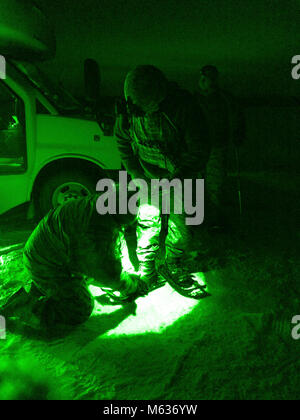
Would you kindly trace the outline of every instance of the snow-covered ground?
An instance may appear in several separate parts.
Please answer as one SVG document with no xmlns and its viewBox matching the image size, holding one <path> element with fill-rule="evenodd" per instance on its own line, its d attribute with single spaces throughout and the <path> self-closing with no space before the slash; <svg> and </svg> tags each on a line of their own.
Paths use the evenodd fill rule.
<svg viewBox="0 0 300 420">
<path fill-rule="evenodd" d="M 268 199 L 268 212 L 256 205 L 258 197 L 268 197 L 266 190 L 258 194 L 255 183 L 255 205 L 251 206 L 251 186 L 244 197 L 244 204 L 250 208 L 243 238 L 216 234 L 208 240 L 201 233 L 197 242 L 201 258 L 195 261 L 195 270 L 202 266 L 206 283 L 211 296 L 199 301 L 184 298 L 167 285 L 136 301 L 136 306 L 132 304 L 124 307 L 104 305 L 99 288 L 91 287 L 96 300 L 93 316 L 84 324 L 63 338 L 47 341 L 7 331 L 6 340 L 0 340 L 0 400 L 11 389 L 10 396 L 15 398 L 23 392 L 20 383 L 26 383 L 27 392 L 35 393 L 34 380 L 47 384 L 45 396 L 49 398 L 92 399 L 246 399 L 297 399 L 300 382 L 299 372 L 299 342 L 291 339 L 291 320 L 298 308 L 299 274 L 299 247 L 294 240 L 300 232 L 295 228 L 296 212 L 281 191 L 276 209 Z M 0 292 L 2 300 L 16 286 L 23 276 L 19 251 L 2 254 L 1 278 L 2 282 Z M 13 223 L 2 224 L 1 246 L 24 242 L 32 227 Z M 275 321 L 280 319 L 279 309 L 285 309 L 288 318 L 282 322 L 266 323 L 263 314 L 275 309 Z M 281 215 L 277 212 L 278 206 L 286 206 L 290 211 Z M 283 326 L 283 333 L 277 333 L 278 324 Z M 269 197 L 275 199 L 274 191 L 269 191 Z M 9 381 L 14 384 L 12 388 L 7 385 Z"/>
</svg>

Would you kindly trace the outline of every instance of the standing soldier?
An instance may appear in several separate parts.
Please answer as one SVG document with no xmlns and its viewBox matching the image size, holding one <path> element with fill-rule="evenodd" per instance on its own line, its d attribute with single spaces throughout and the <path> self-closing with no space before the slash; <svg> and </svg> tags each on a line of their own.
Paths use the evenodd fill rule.
<svg viewBox="0 0 300 420">
<path fill-rule="evenodd" d="M 173 83 L 168 82 L 164 74 L 154 66 L 148 65 L 140 65 L 128 73 L 125 82 L 124 90 L 126 106 L 117 118 L 115 131 L 123 164 L 133 180 L 137 178 L 149 181 L 153 179 L 190 179 L 203 178 L 204 171 L 208 156 L 209 148 L 207 130 L 205 120 L 195 102 L 193 96 Z M 180 293 L 185 296 L 198 298 L 204 294 L 196 279 L 184 268 L 182 261 L 189 244 L 190 234 L 190 229 L 185 223 L 186 214 L 176 214 L 173 209 L 168 218 L 168 232 L 166 240 L 166 261 L 160 272 L 167 281 Z M 157 282 L 157 274 L 155 262 L 159 248 L 159 237 L 161 229 L 161 212 L 157 209 L 156 215 L 146 212 L 140 212 L 137 235 L 138 239 L 137 253 L 140 264 L 140 273 L 145 282 L 149 284 Z"/>
</svg>

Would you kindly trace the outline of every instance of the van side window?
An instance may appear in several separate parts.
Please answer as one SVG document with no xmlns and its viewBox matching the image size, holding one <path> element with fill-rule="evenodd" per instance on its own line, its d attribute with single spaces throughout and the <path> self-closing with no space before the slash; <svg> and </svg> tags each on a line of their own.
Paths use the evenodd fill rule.
<svg viewBox="0 0 300 420">
<path fill-rule="evenodd" d="M 26 142 L 25 119 L 25 107 L 23 101 L 7 88 L 2 81 L 0 84 L 0 174 L 2 173 L 8 174 L 22 172 L 26 171 Z"/>
</svg>

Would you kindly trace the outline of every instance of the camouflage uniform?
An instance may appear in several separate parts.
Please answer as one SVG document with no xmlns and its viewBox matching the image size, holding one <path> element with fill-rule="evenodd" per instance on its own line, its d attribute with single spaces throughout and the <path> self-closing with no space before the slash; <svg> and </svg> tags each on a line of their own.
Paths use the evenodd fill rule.
<svg viewBox="0 0 300 420">
<path fill-rule="evenodd" d="M 193 98 L 188 92 L 173 87 L 164 103 L 163 108 L 158 111 L 141 116 L 131 115 L 128 121 L 124 115 L 120 115 L 116 122 L 115 131 L 122 160 L 125 168 L 133 178 L 139 178 L 148 180 L 155 179 L 191 179 L 202 178 L 209 151 L 209 147 L 206 123 Z M 165 242 L 167 259 L 177 259 L 181 257 L 188 246 L 190 237 L 190 229 L 185 222 L 186 214 L 176 215 L 173 210 L 168 217 L 162 218 L 159 210 L 156 215 L 144 212 L 139 215 L 137 233 L 138 241 L 137 252 L 140 263 L 156 260 L 160 244 L 159 238 L 163 224 L 163 219 L 167 224 L 168 235 Z"/>
<path fill-rule="evenodd" d="M 239 145 L 245 134 L 245 125 L 244 116 L 238 104 L 232 96 L 218 89 L 217 91 L 207 96 L 196 93 L 196 99 L 206 118 L 208 124 L 212 147 L 206 167 L 205 175 L 208 211 L 208 218 L 211 224 L 222 222 L 223 216 L 223 208 L 225 195 L 224 190 L 226 186 L 226 182 L 228 167 L 228 152 L 230 144 Z"/>
<path fill-rule="evenodd" d="M 99 216 L 96 211 L 96 198 L 86 198 L 72 201 L 50 212 L 39 224 L 30 237 L 24 249 L 24 264 L 30 275 L 33 282 L 36 296 L 35 311 L 38 316 L 46 327 L 54 326 L 59 324 L 74 325 L 83 322 L 89 318 L 93 309 L 93 300 L 87 288 L 87 278 L 94 278 L 102 286 L 118 289 L 120 282 L 121 264 L 115 249 L 118 225 L 111 216 Z"/>
</svg>

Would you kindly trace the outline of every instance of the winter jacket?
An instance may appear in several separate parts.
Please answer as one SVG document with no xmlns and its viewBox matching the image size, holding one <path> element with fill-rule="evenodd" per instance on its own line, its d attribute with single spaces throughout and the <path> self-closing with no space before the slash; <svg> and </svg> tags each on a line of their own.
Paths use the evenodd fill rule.
<svg viewBox="0 0 300 420">
<path fill-rule="evenodd" d="M 169 90 L 167 97 L 161 105 L 159 111 L 143 116 L 130 116 L 122 115 L 118 116 L 115 126 L 115 132 L 122 161 L 126 169 L 133 178 L 193 178 L 202 176 L 209 155 L 210 147 L 207 124 L 203 114 L 197 105 L 193 96 L 186 91 L 173 86 Z"/>
<path fill-rule="evenodd" d="M 65 272 L 79 272 L 89 275 L 87 271 L 103 264 L 110 258 L 113 252 L 112 248 L 116 232 L 119 226 L 113 215 L 107 215 L 101 216 L 97 213 L 96 206 L 96 201 L 98 197 L 95 195 L 68 202 L 64 205 L 50 211 L 41 221 L 30 237 L 25 246 L 24 253 L 24 261 L 25 265 L 31 272 L 34 271 L 37 277 L 47 277 L 45 272 L 62 274 Z M 95 258 L 91 259 L 94 254 Z"/>
</svg>

